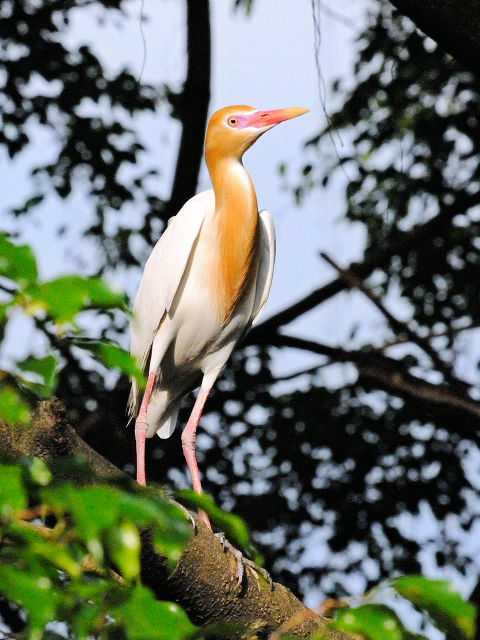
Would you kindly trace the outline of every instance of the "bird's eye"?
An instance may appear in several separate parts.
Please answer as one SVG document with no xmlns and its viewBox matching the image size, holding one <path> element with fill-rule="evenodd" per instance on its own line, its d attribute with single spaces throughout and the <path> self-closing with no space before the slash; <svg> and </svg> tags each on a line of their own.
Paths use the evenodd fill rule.
<svg viewBox="0 0 480 640">
<path fill-rule="evenodd" d="M 231 127 L 236 127 L 238 124 L 238 118 L 234 116 L 230 116 L 227 120 L 228 125 Z"/>
</svg>

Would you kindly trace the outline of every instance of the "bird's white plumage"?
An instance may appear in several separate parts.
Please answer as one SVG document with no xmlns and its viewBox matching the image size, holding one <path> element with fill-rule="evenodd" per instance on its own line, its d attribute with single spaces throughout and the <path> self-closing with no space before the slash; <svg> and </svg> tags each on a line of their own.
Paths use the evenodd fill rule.
<svg viewBox="0 0 480 640">
<path fill-rule="evenodd" d="M 182 395 L 203 378 L 213 383 L 239 340 L 258 318 L 266 303 L 272 282 L 275 253 L 275 235 L 272 215 L 264 210 L 259 214 L 259 254 L 253 275 L 242 298 L 227 324 L 219 318 L 213 301 L 196 275 L 205 271 L 204 258 L 214 249 L 210 241 L 215 235 L 214 227 L 215 201 L 213 189 L 196 195 L 187 202 L 176 216 L 171 218 L 166 229 L 148 259 L 134 305 L 134 317 L 131 328 L 131 352 L 149 372 L 156 371 L 157 380 L 147 411 L 148 438 L 156 432 L 163 438 L 169 437 L 174 430 Z M 130 401 L 130 413 L 136 415 L 140 399 L 140 391 L 133 380 Z"/>
</svg>

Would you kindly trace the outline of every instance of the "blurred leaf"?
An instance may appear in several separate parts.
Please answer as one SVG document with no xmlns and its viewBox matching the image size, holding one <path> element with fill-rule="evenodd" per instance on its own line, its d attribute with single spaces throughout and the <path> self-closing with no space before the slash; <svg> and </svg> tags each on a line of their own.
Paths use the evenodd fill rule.
<svg viewBox="0 0 480 640">
<path fill-rule="evenodd" d="M 45 486 L 49 484 L 52 478 L 52 474 L 50 470 L 44 461 L 37 457 L 31 457 L 33 458 L 28 458 L 23 461 L 23 465 L 27 471 L 30 479 L 37 485 L 41 486 Z"/>
<path fill-rule="evenodd" d="M 23 509 L 27 506 L 27 495 L 23 484 L 22 475 L 22 471 L 19 466 L 0 464 L 0 515 L 6 516 L 10 516 L 14 510 Z"/>
<path fill-rule="evenodd" d="M 136 379 L 141 386 L 141 388 L 145 388 L 145 377 L 142 371 L 137 364 L 136 359 L 126 351 L 120 347 L 111 343 L 107 342 L 76 340 L 73 342 L 78 346 L 88 350 L 109 369 L 117 369 L 127 375 Z"/>
<path fill-rule="evenodd" d="M 49 355 L 42 358 L 38 358 L 30 357 L 16 364 L 21 371 L 33 373 L 41 378 L 42 382 L 36 382 L 22 378 L 22 382 L 34 391 L 38 395 L 45 398 L 50 397 L 54 392 L 57 386 L 58 380 L 58 367 L 59 363 L 58 358 L 54 355 Z"/>
<path fill-rule="evenodd" d="M 390 582 L 391 586 L 402 596 L 414 604 L 416 608 L 428 614 L 436 626 L 447 634 L 449 638 L 461 640 L 469 639 L 474 637 L 476 612 L 475 607 L 470 603 L 464 600 L 454 585 L 446 581 L 430 580 L 421 575 L 400 577 Z"/>
<path fill-rule="evenodd" d="M 12 243 L 4 233 L 0 233 L 0 275 L 16 282 L 22 287 L 32 283 L 36 282 L 38 275 L 36 261 L 35 257 L 30 247 L 26 245 L 16 245 Z"/>
<path fill-rule="evenodd" d="M 228 514 L 217 506 L 212 497 L 207 494 L 198 495 L 194 490 L 178 490 L 175 495 L 181 503 L 185 503 L 189 507 L 197 507 L 205 511 L 216 525 L 224 532 L 228 540 L 233 544 L 239 547 L 247 556 L 252 558 L 255 563 L 261 566 L 263 562 L 263 558 L 255 548 L 251 540 L 247 527 L 241 518 L 233 514 Z"/>
<path fill-rule="evenodd" d="M 8 384 L 0 385 L 0 418 L 3 418 L 9 425 L 26 425 L 30 422 L 31 416 L 30 407 L 21 397 L 17 390 Z"/>
<path fill-rule="evenodd" d="M 116 614 L 124 623 L 128 636 L 134 640 L 182 640 L 196 632 L 196 627 L 191 623 L 186 614 L 179 606 L 173 603 L 157 601 L 149 590 L 142 586 L 136 586 L 128 600 L 117 610 Z"/>
<path fill-rule="evenodd" d="M 42 284 L 29 287 L 28 292 L 31 298 L 34 310 L 38 304 L 58 322 L 67 322 L 72 321 L 77 313 L 92 308 L 119 308 L 126 309 L 125 295 L 114 291 L 101 279 L 92 277 L 70 276 L 65 276 Z"/>
<path fill-rule="evenodd" d="M 131 495 L 124 493 L 121 500 L 122 512 L 126 517 L 130 517 L 139 526 L 145 526 L 150 525 L 153 531 L 155 545 L 158 551 L 169 559 L 169 568 L 173 568 L 173 565 L 177 562 L 193 535 L 192 527 L 185 514 L 178 507 L 166 500 L 161 502 L 158 498 L 147 498 L 137 495 Z"/>
<path fill-rule="evenodd" d="M 52 582 L 48 577 L 19 571 L 16 567 L 0 565 L 0 591 L 10 600 L 22 606 L 28 614 L 29 636 L 34 640 L 38 640 L 45 625 L 54 620 L 58 599 L 58 593 L 53 587 Z"/>
<path fill-rule="evenodd" d="M 137 578 L 140 573 L 140 536 L 137 528 L 132 522 L 125 520 L 118 525 L 110 528 L 107 533 L 106 539 L 106 543 L 109 555 L 120 570 L 121 575 L 127 580 L 131 580 Z"/>
<path fill-rule="evenodd" d="M 332 624 L 333 628 L 349 633 L 360 634 L 369 640 L 402 640 L 405 630 L 403 625 L 396 614 L 388 606 L 377 604 L 369 604 L 357 608 L 339 609 L 336 619 Z"/>
</svg>

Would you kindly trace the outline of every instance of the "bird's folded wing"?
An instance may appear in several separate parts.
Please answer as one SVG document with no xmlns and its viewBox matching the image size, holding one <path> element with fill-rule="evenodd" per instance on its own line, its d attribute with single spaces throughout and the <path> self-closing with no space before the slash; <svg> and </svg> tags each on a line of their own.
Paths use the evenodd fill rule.
<svg viewBox="0 0 480 640">
<path fill-rule="evenodd" d="M 189 200 L 176 215 L 169 220 L 167 227 L 154 248 L 146 264 L 134 305 L 134 316 L 131 333 L 131 352 L 138 358 L 145 358 L 151 346 L 155 332 L 165 313 L 170 310 L 193 248 L 207 213 L 214 210 L 214 198 L 213 189 L 198 194 Z"/>
<path fill-rule="evenodd" d="M 274 267 L 276 246 L 274 222 L 271 213 L 263 209 L 260 213 L 260 258 L 255 297 L 252 315 L 250 325 L 255 325 L 259 318 L 268 298 L 272 282 Z"/>
</svg>

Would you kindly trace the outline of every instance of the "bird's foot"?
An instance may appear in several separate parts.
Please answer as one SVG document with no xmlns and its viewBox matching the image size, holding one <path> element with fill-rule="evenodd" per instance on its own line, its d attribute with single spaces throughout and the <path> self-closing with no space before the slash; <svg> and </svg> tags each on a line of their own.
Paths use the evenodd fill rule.
<svg viewBox="0 0 480 640">
<path fill-rule="evenodd" d="M 225 535 L 222 531 L 218 533 L 214 534 L 219 540 L 222 546 L 224 552 L 230 551 L 235 557 L 237 564 L 237 586 L 241 586 L 242 583 L 245 576 L 245 567 L 250 567 L 258 579 L 258 574 L 261 574 L 267 581 L 272 591 L 274 590 L 274 587 L 272 579 L 268 571 L 258 566 L 252 561 L 247 558 L 235 547 L 227 540 Z"/>
</svg>

